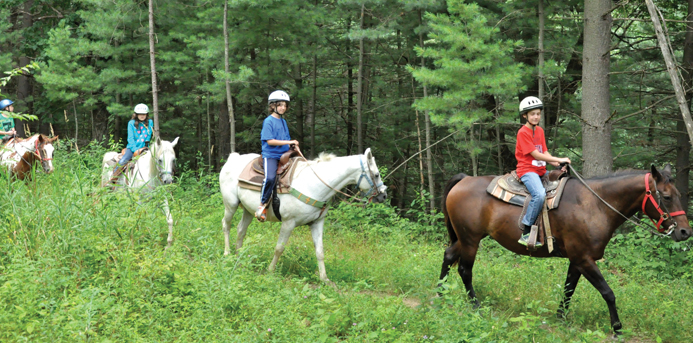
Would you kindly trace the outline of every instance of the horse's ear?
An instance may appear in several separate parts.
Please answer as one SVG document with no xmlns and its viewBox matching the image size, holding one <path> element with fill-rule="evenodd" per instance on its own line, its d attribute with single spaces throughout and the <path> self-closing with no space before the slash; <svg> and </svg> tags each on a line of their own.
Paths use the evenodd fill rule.
<svg viewBox="0 0 693 343">
<path fill-rule="evenodd" d="M 157 146 L 161 145 L 161 139 L 158 135 L 156 138 L 155 144 L 156 143 Z"/>
<path fill-rule="evenodd" d="M 668 162 L 662 172 L 666 174 L 667 174 L 671 175 L 672 169 L 671 163 L 670 165 Z"/>
<path fill-rule="evenodd" d="M 657 182 L 661 182 L 663 179 L 662 175 L 661 174 L 654 165 L 651 165 L 651 174 L 655 181 Z"/>
<path fill-rule="evenodd" d="M 179 139 L 179 137 L 176 137 L 172 143 L 171 142 L 173 148 L 174 147 L 175 147 Z"/>
<path fill-rule="evenodd" d="M 39 143 L 40 142 L 44 142 L 46 140 L 44 135 L 43 134 L 39 134 L 37 139 Z"/>
<path fill-rule="evenodd" d="M 370 160 L 372 157 L 371 149 L 369 148 L 368 147 L 364 153 L 364 156 L 365 154 L 367 160 Z"/>
</svg>

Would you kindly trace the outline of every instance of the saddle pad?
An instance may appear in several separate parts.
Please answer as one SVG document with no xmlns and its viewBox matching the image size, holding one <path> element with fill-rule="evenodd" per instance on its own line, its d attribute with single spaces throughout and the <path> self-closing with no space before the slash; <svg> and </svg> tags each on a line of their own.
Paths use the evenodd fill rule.
<svg viewBox="0 0 693 343">
<path fill-rule="evenodd" d="M 264 168 L 261 174 L 256 168 L 256 163 L 263 160 L 260 156 L 259 158 L 255 159 L 248 163 L 239 176 L 239 187 L 260 192 L 262 190 L 262 186 L 264 179 Z M 297 157 L 291 159 L 284 173 L 277 176 L 277 192 L 280 194 L 286 194 L 290 192 L 291 183 L 296 166 Z"/>
<path fill-rule="evenodd" d="M 510 173 L 505 175 L 495 177 L 491 182 L 487 188 L 487 192 L 498 199 L 511 204 L 519 206 L 524 206 L 526 200 L 529 195 L 524 185 L 515 177 Z M 570 177 L 565 177 L 555 181 L 549 181 L 544 183 L 546 190 L 546 203 L 549 210 L 554 209 L 558 207 L 562 196 L 565 185 Z"/>
</svg>

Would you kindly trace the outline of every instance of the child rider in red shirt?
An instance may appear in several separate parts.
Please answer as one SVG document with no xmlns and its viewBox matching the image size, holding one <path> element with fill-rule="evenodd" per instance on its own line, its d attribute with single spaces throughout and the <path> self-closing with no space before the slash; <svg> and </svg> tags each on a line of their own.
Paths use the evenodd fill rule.
<svg viewBox="0 0 693 343">
<path fill-rule="evenodd" d="M 547 149 L 543 129 L 538 125 L 540 120 L 543 107 L 541 100 L 533 96 L 529 96 L 522 100 L 519 107 L 520 114 L 527 122 L 518 130 L 515 154 L 517 161 L 516 173 L 531 194 L 531 199 L 525 215 L 522 219 L 523 233 L 518 243 L 526 246 L 531 228 L 543 206 L 545 198 L 545 190 L 540 178 L 547 173 L 546 166 L 547 162 L 555 167 L 559 167 L 560 163 L 571 163 L 570 158 L 561 158 L 552 156 Z M 542 247 L 541 243 L 537 241 L 536 248 Z"/>
</svg>

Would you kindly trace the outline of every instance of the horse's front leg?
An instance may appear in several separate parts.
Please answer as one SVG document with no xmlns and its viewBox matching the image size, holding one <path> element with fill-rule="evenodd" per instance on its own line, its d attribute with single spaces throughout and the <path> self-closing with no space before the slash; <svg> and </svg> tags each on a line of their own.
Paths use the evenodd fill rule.
<svg viewBox="0 0 693 343">
<path fill-rule="evenodd" d="M 600 293 L 606 302 L 609 309 L 611 321 L 611 325 L 617 336 L 621 333 L 622 325 L 619 319 L 615 303 L 615 296 L 612 290 L 608 285 L 595 262 L 593 259 L 589 259 L 575 264 L 578 270 Z M 575 262 L 571 261 L 571 265 Z"/>
<path fill-rule="evenodd" d="M 562 301 L 557 311 L 557 317 L 560 319 L 565 319 L 565 315 L 570 305 L 571 300 L 581 275 L 580 271 L 578 269 L 574 263 L 570 263 L 567 274 L 564 291 L 564 296 Z"/>
<path fill-rule="evenodd" d="M 319 274 L 320 279 L 324 282 L 328 283 L 331 281 L 327 278 L 326 271 L 324 260 L 323 242 L 324 222 L 324 217 L 319 219 L 311 224 L 310 227 L 311 232 L 315 249 L 316 257 L 318 262 Z"/>
<path fill-rule="evenodd" d="M 276 268 L 276 266 L 280 257 L 284 251 L 287 242 L 292 232 L 295 227 L 295 222 L 292 220 L 286 220 L 282 222 L 279 236 L 277 244 L 275 248 L 275 253 L 272 261 L 268 269 L 269 271 L 273 272 Z"/>
<path fill-rule="evenodd" d="M 167 248 L 171 247 L 173 239 L 173 219 L 171 214 L 167 197 L 164 197 L 163 209 L 165 214 L 169 229 L 167 241 Z"/>
</svg>

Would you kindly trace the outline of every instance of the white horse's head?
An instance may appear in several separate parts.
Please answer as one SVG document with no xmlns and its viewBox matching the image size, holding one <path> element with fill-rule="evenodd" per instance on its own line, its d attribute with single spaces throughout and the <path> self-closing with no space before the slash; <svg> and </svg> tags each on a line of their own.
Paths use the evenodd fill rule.
<svg viewBox="0 0 693 343">
<path fill-rule="evenodd" d="M 164 184 L 171 184 L 173 181 L 173 177 L 175 169 L 176 157 L 174 149 L 178 141 L 179 137 L 176 137 L 173 142 L 157 139 L 154 145 L 155 161 L 161 180 Z"/>
<path fill-rule="evenodd" d="M 382 181 L 381 176 L 374 157 L 371 152 L 371 148 L 367 148 L 361 160 L 361 174 L 357 182 L 357 186 L 368 195 L 367 196 L 372 197 L 372 202 L 381 203 L 385 201 L 387 197 L 387 188 Z"/>
</svg>

